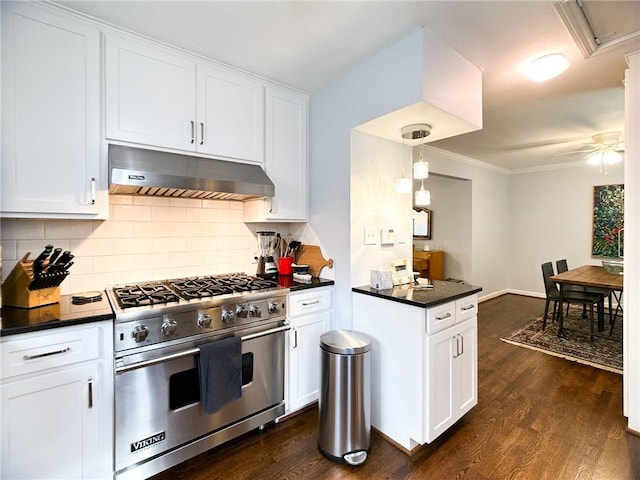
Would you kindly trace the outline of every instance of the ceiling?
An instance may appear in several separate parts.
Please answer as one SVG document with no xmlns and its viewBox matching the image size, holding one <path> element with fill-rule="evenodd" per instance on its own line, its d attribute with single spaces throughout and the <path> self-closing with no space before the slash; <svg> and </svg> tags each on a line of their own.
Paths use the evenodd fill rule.
<svg viewBox="0 0 640 480">
<path fill-rule="evenodd" d="M 608 131 L 624 131 L 624 86 L 625 54 L 640 50 L 640 37 L 632 34 L 640 29 L 640 1 L 584 1 L 584 11 L 598 39 L 591 51 L 586 51 L 576 40 L 580 35 L 565 26 L 553 1 L 271 1 L 106 1 L 57 1 L 56 2 L 116 25 L 312 93 L 322 88 L 351 66 L 374 54 L 417 28 L 426 27 L 483 72 L 483 130 L 429 143 L 436 147 L 515 171 L 581 161 L 584 153 L 567 154 L 575 150 L 582 150 L 592 135 Z M 563 53 L 572 64 L 566 72 L 545 83 L 533 83 L 518 72 L 522 62 L 532 57 L 554 52 Z M 616 38 L 634 37 L 616 44 Z"/>
</svg>

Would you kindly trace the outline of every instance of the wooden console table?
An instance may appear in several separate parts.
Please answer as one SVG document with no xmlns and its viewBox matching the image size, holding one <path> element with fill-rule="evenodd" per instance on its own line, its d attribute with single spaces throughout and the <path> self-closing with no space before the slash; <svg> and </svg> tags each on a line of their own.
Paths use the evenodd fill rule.
<svg viewBox="0 0 640 480">
<path fill-rule="evenodd" d="M 419 251 L 413 250 L 413 271 L 419 272 L 421 278 L 428 278 L 431 280 L 444 280 L 444 251 Z"/>
</svg>

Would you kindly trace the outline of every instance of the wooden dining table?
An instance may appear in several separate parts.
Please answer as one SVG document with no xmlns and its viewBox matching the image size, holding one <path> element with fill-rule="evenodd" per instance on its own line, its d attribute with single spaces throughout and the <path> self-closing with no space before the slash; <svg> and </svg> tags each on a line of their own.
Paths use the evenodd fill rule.
<svg viewBox="0 0 640 480">
<path fill-rule="evenodd" d="M 585 265 L 551 276 L 549 279 L 559 284 L 559 302 L 558 321 L 559 325 L 558 336 L 564 336 L 563 294 L 564 285 L 574 285 L 588 287 L 604 288 L 609 289 L 615 292 L 622 292 L 623 288 L 623 275 L 609 273 L 602 266 L 590 265 Z M 620 296 L 614 295 L 618 304 L 616 311 L 616 315 L 620 306 Z M 609 305 L 610 310 L 612 305 Z"/>
</svg>

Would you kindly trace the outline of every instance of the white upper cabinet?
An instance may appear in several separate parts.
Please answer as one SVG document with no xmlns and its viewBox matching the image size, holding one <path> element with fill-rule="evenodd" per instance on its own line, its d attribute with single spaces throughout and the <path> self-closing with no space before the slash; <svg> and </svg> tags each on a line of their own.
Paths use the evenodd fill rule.
<svg viewBox="0 0 640 480">
<path fill-rule="evenodd" d="M 91 26 L 25 2 L 2 2 L 2 217 L 19 217 L 97 218 L 107 215 L 106 169 L 100 169 L 100 32 Z"/>
<path fill-rule="evenodd" d="M 196 65 L 194 61 L 160 48 L 147 46 L 113 36 L 108 36 L 106 42 L 106 138 L 184 150 L 195 150 L 195 83 Z"/>
<path fill-rule="evenodd" d="M 262 83 L 248 77 L 244 77 L 200 62 L 197 67 L 197 151 L 213 155 L 246 160 L 262 164 L 264 160 L 264 88 Z"/>
<path fill-rule="evenodd" d="M 271 198 L 246 201 L 244 205 L 244 222 L 285 221 L 307 221 L 307 202 L 308 126 L 308 96 L 282 88 L 266 87 L 266 132 L 265 171 L 275 186 L 275 196 Z"/>
<path fill-rule="evenodd" d="M 214 156 L 263 164 L 264 151 L 264 92 L 262 83 L 250 77 L 223 68 L 196 61 L 190 57 L 162 48 L 110 35 L 106 43 L 106 135 L 108 139 L 209 154 Z"/>
</svg>

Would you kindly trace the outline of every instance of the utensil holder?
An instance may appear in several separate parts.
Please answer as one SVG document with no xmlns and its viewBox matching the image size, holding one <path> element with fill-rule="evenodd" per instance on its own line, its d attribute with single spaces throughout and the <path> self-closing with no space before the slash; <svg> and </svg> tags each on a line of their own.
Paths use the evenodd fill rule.
<svg viewBox="0 0 640 480">
<path fill-rule="evenodd" d="M 53 286 L 42 288 L 37 288 L 45 282 L 36 283 L 44 278 L 34 279 L 33 268 L 33 261 L 27 261 L 25 262 L 19 261 L 9 275 L 2 285 L 2 299 L 3 305 L 24 308 L 30 308 L 57 303 L 60 301 L 60 290 L 59 286 L 69 273 L 68 271 L 55 273 L 55 277 L 46 277 Z"/>
</svg>

